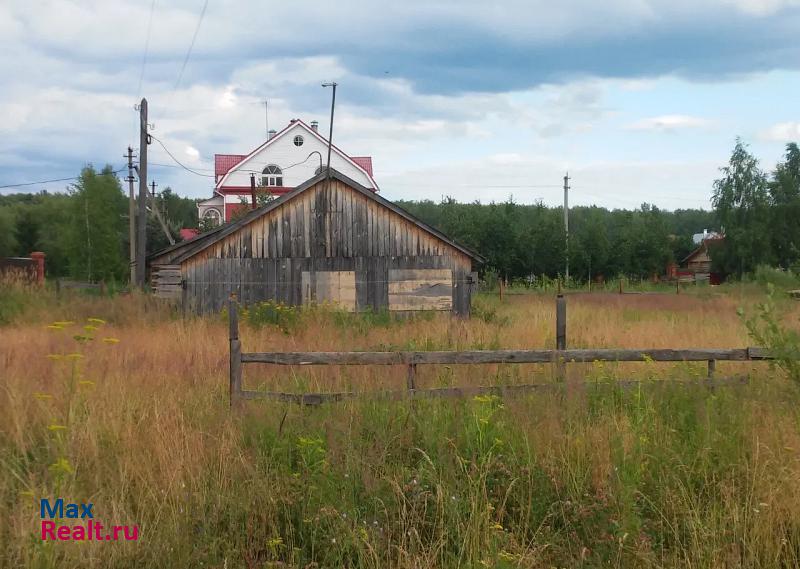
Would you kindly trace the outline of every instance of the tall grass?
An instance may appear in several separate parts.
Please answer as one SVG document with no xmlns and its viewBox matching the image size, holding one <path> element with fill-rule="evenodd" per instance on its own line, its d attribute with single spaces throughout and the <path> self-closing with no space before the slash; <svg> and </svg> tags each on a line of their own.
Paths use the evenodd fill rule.
<svg viewBox="0 0 800 569">
<path fill-rule="evenodd" d="M 777 372 L 745 364 L 720 365 L 720 373 L 751 373 L 750 385 L 711 391 L 693 382 L 666 385 L 645 382 L 639 390 L 620 390 L 616 377 L 671 377 L 687 379 L 704 372 L 689 365 L 572 366 L 567 390 L 528 397 L 386 403 L 355 401 L 312 409 L 272 403 L 251 403 L 242 414 L 231 415 L 227 403 L 227 330 L 221 318 L 183 320 L 143 296 L 59 299 L 29 291 L 25 306 L 0 333 L 0 565 L 11 567 L 627 567 L 797 567 L 800 555 L 800 392 Z M 245 350 L 422 349 L 552 347 L 552 297 L 512 296 L 502 305 L 493 297 L 478 298 L 480 317 L 465 322 L 442 316 L 405 320 L 364 320 L 323 310 L 301 315 L 288 332 L 275 324 L 243 325 Z M 571 347 L 732 347 L 748 345 L 747 329 L 736 314 L 739 297 L 570 296 L 568 336 Z M 105 523 L 139 525 L 139 542 L 43 543 L 39 538 L 38 498 L 93 502 L 96 517 Z M 379 368 L 279 369 L 249 365 L 244 379 L 250 388 L 269 387 L 285 390 L 364 390 L 403 385 L 403 370 Z M 550 379 L 546 366 L 421 367 L 421 386 L 509 383 Z M 788 322 L 797 324 L 797 305 L 786 302 L 780 307 Z M 754 295 L 745 299 L 747 310 L 761 299 Z"/>
</svg>

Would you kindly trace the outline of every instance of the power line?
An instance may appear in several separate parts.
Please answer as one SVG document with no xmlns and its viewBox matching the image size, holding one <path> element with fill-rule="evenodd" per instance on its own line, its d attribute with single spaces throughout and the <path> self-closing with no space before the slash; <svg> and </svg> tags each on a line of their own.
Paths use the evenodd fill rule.
<svg viewBox="0 0 800 569">
<path fill-rule="evenodd" d="M 212 169 L 201 168 L 193 169 L 186 166 L 179 161 L 166 147 L 163 142 L 150 133 L 151 138 L 157 141 L 159 144 L 169 156 L 177 165 L 153 163 L 151 161 L 148 165 L 155 166 L 173 168 L 181 168 L 196 175 L 204 177 L 215 177 L 215 175 L 203 174 L 202 171 L 212 172 Z M 311 152 L 304 160 L 284 167 L 280 167 L 282 171 L 284 171 L 303 164 L 307 162 L 315 152 Z M 263 174 L 262 170 L 236 169 L 237 172 Z"/>
<path fill-rule="evenodd" d="M 23 183 L 13 184 L 0 185 L 0 189 L 16 188 L 51 183 L 76 180 L 82 177 L 79 175 L 75 176 L 64 178 L 45 180 L 33 182 L 27 182 Z M 125 169 L 124 167 L 117 170 L 115 170 L 109 173 L 101 172 L 97 174 L 99 175 L 117 174 Z"/>
<path fill-rule="evenodd" d="M 207 174 L 203 174 L 190 168 L 186 166 L 177 159 L 169 150 L 160 139 L 151 134 L 149 136 L 158 143 L 176 164 L 187 171 L 196 175 L 204 177 L 214 178 L 214 175 Z"/>
<path fill-rule="evenodd" d="M 188 49 L 174 86 L 173 91 L 177 90 L 182 78 L 184 72 L 192 53 L 199 31 L 201 25 L 205 15 L 208 3 L 208 0 L 205 0 L 195 29 Z"/>
<path fill-rule="evenodd" d="M 149 48 L 149 44 L 151 35 L 152 17 L 153 19 L 154 8 L 156 0 L 152 0 L 149 13 L 145 45 L 137 91 L 136 99 L 139 100 L 141 93 L 141 89 L 146 66 Z"/>
</svg>

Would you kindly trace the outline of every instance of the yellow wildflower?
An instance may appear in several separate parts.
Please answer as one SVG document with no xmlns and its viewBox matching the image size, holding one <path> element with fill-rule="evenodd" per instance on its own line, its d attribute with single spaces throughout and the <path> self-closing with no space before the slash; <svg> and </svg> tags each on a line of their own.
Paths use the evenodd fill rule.
<svg viewBox="0 0 800 569">
<path fill-rule="evenodd" d="M 33 395 L 36 399 L 41 400 L 46 400 L 51 399 L 54 397 L 50 394 L 39 392 L 35 392 Z"/>
<path fill-rule="evenodd" d="M 63 327 L 56 324 L 53 324 L 46 326 L 47 327 L 45 328 L 56 331 L 64 329 L 63 328 Z"/>
<path fill-rule="evenodd" d="M 106 323 L 107 322 L 103 320 L 98 318 L 91 317 L 87 319 L 87 322 L 94 324 L 101 324 L 101 325 Z"/>
<path fill-rule="evenodd" d="M 67 359 L 75 360 L 84 358 L 85 357 L 83 354 L 79 353 L 71 353 L 64 356 Z"/>
<path fill-rule="evenodd" d="M 120 340 L 116 338 L 108 337 L 102 339 L 103 342 L 107 344 L 116 344 L 120 342 Z"/>
<path fill-rule="evenodd" d="M 80 382 L 79 380 L 79 385 L 84 386 L 94 386 L 95 384 L 95 382 L 88 380 L 81 380 Z"/>
<path fill-rule="evenodd" d="M 46 355 L 46 357 L 51 360 L 59 360 L 63 359 L 64 356 L 60 354 L 50 354 Z"/>
<path fill-rule="evenodd" d="M 63 425 L 53 424 L 52 424 L 47 427 L 47 429 L 54 432 L 59 431 L 65 430 L 68 428 L 67 427 Z"/>
<path fill-rule="evenodd" d="M 62 471 L 66 473 L 72 473 L 73 471 L 72 467 L 68 460 L 64 458 L 60 458 L 54 463 L 48 467 L 52 470 L 57 471 Z"/>
<path fill-rule="evenodd" d="M 88 332 L 93 332 L 99 329 L 97 328 L 99 327 L 92 325 L 84 325 L 83 328 Z"/>
</svg>

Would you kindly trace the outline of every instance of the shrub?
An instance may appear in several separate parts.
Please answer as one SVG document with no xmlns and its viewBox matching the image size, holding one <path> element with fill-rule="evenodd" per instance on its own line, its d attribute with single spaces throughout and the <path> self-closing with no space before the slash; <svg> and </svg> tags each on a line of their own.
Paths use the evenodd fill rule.
<svg viewBox="0 0 800 569">
<path fill-rule="evenodd" d="M 790 270 L 786 270 L 775 268 L 765 265 L 759 265 L 754 272 L 753 277 L 756 282 L 764 286 L 772 285 L 777 288 L 784 289 L 790 289 L 800 287 L 800 280 L 797 275 Z"/>
</svg>

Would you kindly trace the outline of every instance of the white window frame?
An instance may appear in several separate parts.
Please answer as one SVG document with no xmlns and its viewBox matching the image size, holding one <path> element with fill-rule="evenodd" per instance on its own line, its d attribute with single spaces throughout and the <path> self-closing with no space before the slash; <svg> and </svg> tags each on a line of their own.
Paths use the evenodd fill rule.
<svg viewBox="0 0 800 569">
<path fill-rule="evenodd" d="M 274 164 L 269 164 L 262 170 L 261 185 L 265 187 L 283 187 L 283 176 L 282 169 L 278 166 Z"/>
</svg>

